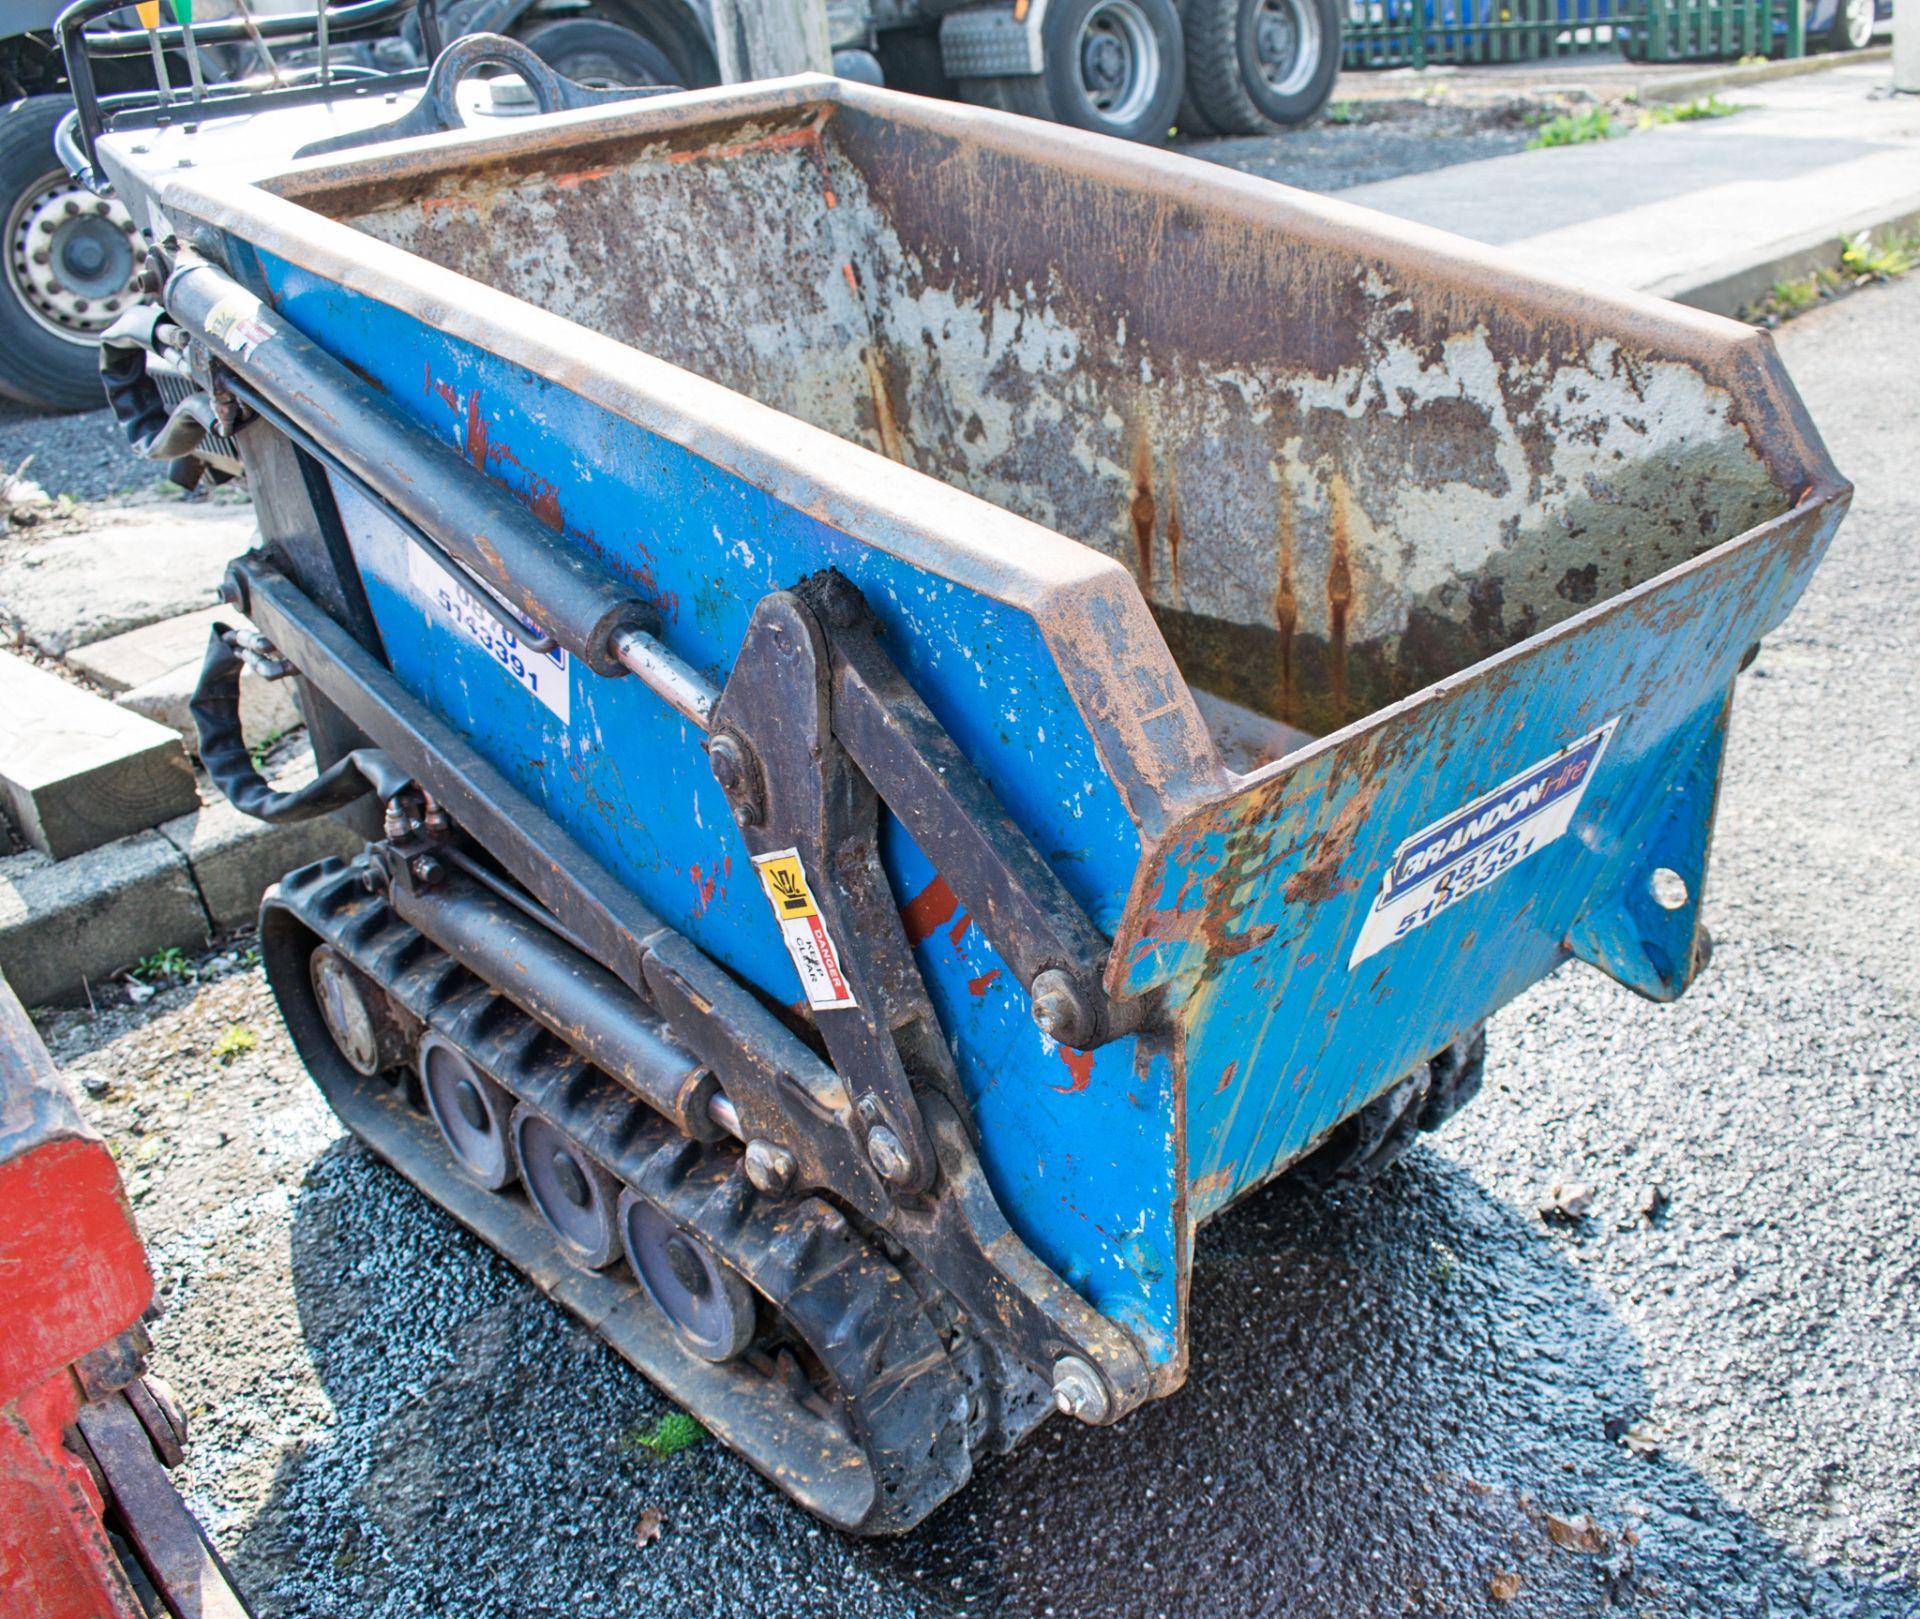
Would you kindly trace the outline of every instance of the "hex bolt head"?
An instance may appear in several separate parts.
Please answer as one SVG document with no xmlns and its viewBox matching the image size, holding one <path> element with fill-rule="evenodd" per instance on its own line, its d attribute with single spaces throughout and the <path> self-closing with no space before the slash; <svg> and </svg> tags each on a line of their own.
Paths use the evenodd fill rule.
<svg viewBox="0 0 1920 1619">
<path fill-rule="evenodd" d="M 906 1181 L 912 1174 L 912 1162 L 903 1144 L 895 1132 L 884 1123 L 871 1126 L 868 1135 L 867 1149 L 870 1163 L 882 1180 L 890 1185 L 897 1185 Z"/>
<path fill-rule="evenodd" d="M 1056 1410 L 1087 1423 L 1099 1423 L 1105 1419 L 1109 1410 L 1109 1399 L 1103 1382 L 1092 1366 L 1079 1356 L 1065 1355 L 1054 1364 L 1053 1395 Z"/>
<path fill-rule="evenodd" d="M 745 743 L 732 733 L 721 731 L 712 736 L 707 745 L 710 769 L 732 806 L 736 823 L 744 828 L 757 824 L 760 818 L 759 795 L 753 758 Z"/>
<path fill-rule="evenodd" d="M 791 1187 L 797 1170 L 797 1163 L 792 1151 L 761 1137 L 748 1143 L 744 1156 L 745 1171 L 750 1182 L 760 1193 L 773 1198 L 784 1197 Z"/>
<path fill-rule="evenodd" d="M 443 863 L 434 855 L 426 854 L 415 857 L 409 864 L 409 869 L 414 881 L 424 888 L 431 888 L 440 882 L 445 874 Z"/>
<path fill-rule="evenodd" d="M 1067 973 L 1057 968 L 1045 970 L 1036 975 L 1031 986 L 1032 1012 L 1036 1024 L 1043 1033 L 1060 1044 L 1083 1050 L 1092 1040 L 1094 1033 L 1092 1016 L 1077 987 Z"/>
</svg>

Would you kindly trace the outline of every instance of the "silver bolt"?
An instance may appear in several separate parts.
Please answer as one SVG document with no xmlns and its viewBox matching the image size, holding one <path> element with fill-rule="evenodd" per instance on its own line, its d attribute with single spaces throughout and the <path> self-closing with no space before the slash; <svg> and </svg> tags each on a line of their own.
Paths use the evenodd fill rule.
<svg viewBox="0 0 1920 1619">
<path fill-rule="evenodd" d="M 870 1162 L 883 1181 L 896 1185 L 907 1180 L 912 1173 L 912 1162 L 898 1136 L 885 1123 L 871 1127 L 868 1136 L 868 1154 Z"/>
<path fill-rule="evenodd" d="M 750 1183 L 764 1195 L 776 1198 L 783 1197 L 792 1185 L 798 1167 L 793 1153 L 781 1146 L 765 1139 L 755 1139 L 747 1145 L 744 1156 L 745 1170 Z"/>
<path fill-rule="evenodd" d="M 1079 1356 L 1065 1355 L 1055 1363 L 1053 1382 L 1054 1405 L 1062 1413 L 1088 1423 L 1098 1423 L 1104 1420 L 1109 1411 L 1109 1400 L 1104 1384 L 1092 1366 Z"/>
<path fill-rule="evenodd" d="M 1062 1044 L 1081 1049 L 1090 1042 L 1093 1034 L 1088 1011 L 1072 979 L 1062 970 L 1055 968 L 1036 974 L 1030 989 L 1034 1021 L 1044 1034 Z"/>
</svg>

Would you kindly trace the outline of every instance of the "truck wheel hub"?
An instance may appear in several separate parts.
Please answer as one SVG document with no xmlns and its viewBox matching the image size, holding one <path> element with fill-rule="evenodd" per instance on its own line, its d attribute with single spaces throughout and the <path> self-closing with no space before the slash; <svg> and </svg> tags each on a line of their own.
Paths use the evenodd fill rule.
<svg viewBox="0 0 1920 1619">
<path fill-rule="evenodd" d="M 93 341 L 130 302 L 141 255 L 132 217 L 119 201 L 97 197 L 62 174 L 54 174 L 18 200 L 11 212 L 7 236 L 7 268 L 13 294 L 41 325 L 72 342 Z"/>
</svg>

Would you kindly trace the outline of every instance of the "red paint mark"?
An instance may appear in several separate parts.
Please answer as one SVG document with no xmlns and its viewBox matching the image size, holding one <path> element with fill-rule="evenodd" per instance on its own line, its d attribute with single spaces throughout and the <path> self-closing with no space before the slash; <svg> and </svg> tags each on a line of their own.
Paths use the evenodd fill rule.
<svg viewBox="0 0 1920 1619">
<path fill-rule="evenodd" d="M 1226 1091 L 1236 1075 L 1238 1063 L 1236 1059 L 1228 1064 L 1215 1087 L 1214 1095 L 1218 1095 Z"/>
<path fill-rule="evenodd" d="M 851 262 L 843 263 L 843 273 L 850 289 L 857 299 L 860 294 L 860 287 L 856 268 Z"/>
<path fill-rule="evenodd" d="M 449 409 L 458 411 L 458 394 L 450 383 L 436 382 L 432 384 L 432 390 Z"/>
<path fill-rule="evenodd" d="M 1057 1052 L 1071 1076 L 1072 1084 L 1052 1087 L 1058 1094 L 1076 1094 L 1086 1089 L 1090 1083 L 1094 1054 L 1090 1051 L 1078 1051 L 1064 1047 L 1058 1047 Z"/>
<path fill-rule="evenodd" d="M 473 206 L 468 198 L 461 197 L 426 197 L 419 200 L 419 207 L 424 214 L 446 209 L 467 208 Z"/>
<path fill-rule="evenodd" d="M 699 910 L 703 912 L 712 904 L 716 887 L 716 876 L 704 875 L 700 864 L 696 863 L 691 866 L 690 876 L 698 899 Z"/>
<path fill-rule="evenodd" d="M 985 974 L 969 980 L 968 985 L 970 993 L 976 997 L 981 997 L 1001 975 L 1001 968 L 994 968 Z"/>
<path fill-rule="evenodd" d="M 950 943 L 957 954 L 962 949 L 962 943 L 967 932 L 972 925 L 970 914 L 963 912 L 954 923 L 949 933 Z"/>
<path fill-rule="evenodd" d="M 534 515 L 546 526 L 556 532 L 564 532 L 564 520 L 559 503 L 557 485 L 538 477 L 529 475 L 528 504 Z"/>
<path fill-rule="evenodd" d="M 469 462 L 477 470 L 485 472 L 488 458 L 489 446 L 487 426 L 480 412 L 480 393 L 477 388 L 468 395 L 465 453 Z"/>
<path fill-rule="evenodd" d="M 583 184 L 604 178 L 613 171 L 609 166 L 564 173 L 553 176 L 553 183 L 563 189 L 575 189 Z"/>
<path fill-rule="evenodd" d="M 720 146 L 710 145 L 667 154 L 666 161 L 671 164 L 702 161 L 734 159 L 754 153 L 796 148 L 802 149 L 818 171 L 823 190 L 825 206 L 829 209 L 837 208 L 837 198 L 832 188 L 821 131 L 825 119 L 824 115 L 802 128 L 784 131 L 755 140 Z"/>
<path fill-rule="evenodd" d="M 932 882 L 917 896 L 901 909 L 901 916 L 910 944 L 921 944 L 953 916 L 958 907 L 958 900 L 943 878 L 936 875 Z"/>
</svg>

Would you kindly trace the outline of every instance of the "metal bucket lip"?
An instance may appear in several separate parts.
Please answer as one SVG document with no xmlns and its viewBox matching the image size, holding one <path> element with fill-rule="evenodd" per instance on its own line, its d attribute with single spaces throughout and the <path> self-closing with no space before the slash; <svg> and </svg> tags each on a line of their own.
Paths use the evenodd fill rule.
<svg viewBox="0 0 1920 1619">
<path fill-rule="evenodd" d="M 722 468 L 866 545 L 1033 617 L 1144 841 L 1143 872 L 1176 829 L 1258 784 L 1459 688 L 1742 547 L 1770 545 L 1818 510 L 1850 496 L 1763 331 L 1632 291 L 1593 288 L 1520 269 L 1466 239 L 1194 160 L 1067 128 L 812 75 L 670 95 L 618 107 L 519 119 L 509 128 L 418 138 L 348 156 L 264 165 L 250 175 L 184 169 L 155 182 L 163 206 L 246 240 L 316 276 L 399 310 L 551 381 Z M 1419 273 L 1482 305 L 1505 299 L 1590 329 L 1595 337 L 1656 346 L 1662 357 L 1699 369 L 1738 406 L 1733 418 L 1777 486 L 1800 490 L 1792 507 L 1702 553 L 1244 776 L 1228 770 L 1129 568 L 1080 542 L 682 368 L 371 237 L 319 210 L 326 198 L 354 188 L 401 183 L 497 156 L 528 160 L 580 149 L 586 131 L 609 146 L 761 119 L 819 127 L 842 110 L 1010 152 L 1172 203 L 1200 203 L 1251 227 L 1366 252 Z"/>
</svg>

